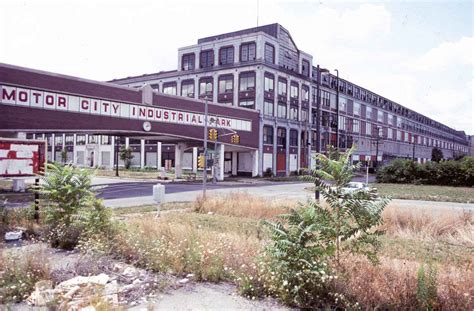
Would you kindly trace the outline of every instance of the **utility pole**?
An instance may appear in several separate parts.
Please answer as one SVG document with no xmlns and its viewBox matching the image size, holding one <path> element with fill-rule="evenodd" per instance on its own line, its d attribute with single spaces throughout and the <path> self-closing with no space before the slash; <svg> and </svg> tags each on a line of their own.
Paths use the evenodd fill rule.
<svg viewBox="0 0 474 311">
<path fill-rule="evenodd" d="M 321 92 L 320 88 L 321 80 L 321 73 L 324 72 L 328 72 L 328 70 L 326 69 L 320 69 L 319 63 L 317 66 L 316 92 L 316 101 L 317 107 L 316 119 L 317 117 L 316 124 L 316 130 L 317 134 L 316 145 L 316 150 L 317 154 L 321 154 L 321 98 Z M 315 190 L 315 200 L 319 202 L 320 196 L 319 190 Z M 317 166 L 320 163 L 316 163 Z"/>
<path fill-rule="evenodd" d="M 115 141 L 115 176 L 118 177 L 119 177 L 119 156 L 120 148 L 119 150 L 120 141 L 120 137 L 116 136 Z"/>
<path fill-rule="evenodd" d="M 207 198 L 206 197 L 206 193 L 207 173 L 207 154 L 208 156 L 207 145 L 208 125 L 208 100 L 206 96 L 205 100 L 205 104 L 204 129 L 204 145 L 203 143 L 204 151 L 204 156 L 205 162 L 204 160 L 203 177 L 203 199 Z"/>
<path fill-rule="evenodd" d="M 417 136 L 413 135 L 413 142 L 412 140 L 413 144 L 412 157 L 412 162 L 415 162 L 415 151 L 416 137 Z"/>
<path fill-rule="evenodd" d="M 335 69 L 336 73 L 337 73 L 336 86 L 336 150 L 339 150 L 339 73 L 338 69 Z"/>
</svg>

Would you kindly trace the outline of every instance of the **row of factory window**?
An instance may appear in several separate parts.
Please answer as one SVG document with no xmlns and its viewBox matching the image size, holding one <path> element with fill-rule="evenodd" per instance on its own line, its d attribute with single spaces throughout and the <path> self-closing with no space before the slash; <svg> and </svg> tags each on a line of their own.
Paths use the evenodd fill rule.
<svg viewBox="0 0 474 311">
<path fill-rule="evenodd" d="M 328 75 L 322 75 L 322 84 L 335 89 L 339 88 L 339 92 L 343 93 L 366 102 L 380 108 L 405 117 L 419 123 L 442 130 L 452 135 L 460 135 L 456 131 L 440 123 L 409 109 L 388 100 L 384 98 L 352 84 L 346 81 L 339 79 L 339 84 L 336 76 Z"/>
<path fill-rule="evenodd" d="M 348 100 L 344 97 L 339 97 L 339 111 L 369 120 L 375 121 L 399 128 L 414 132 L 439 138 L 440 139 L 451 140 L 453 139 L 453 135 L 441 130 L 423 125 L 401 117 L 383 111 L 357 102 Z M 327 108 L 336 109 L 336 104 L 335 95 L 321 89 L 321 103 L 323 108 Z M 315 100 L 316 91 L 313 90 L 313 103 Z"/>
<path fill-rule="evenodd" d="M 244 42 L 239 47 L 239 62 L 244 63 L 256 60 L 257 56 L 257 46 L 256 42 Z M 234 64 L 236 58 L 235 55 L 235 49 L 233 45 L 219 47 L 218 54 L 218 65 L 221 66 L 230 65 Z M 199 52 L 199 68 L 211 68 L 215 66 L 215 53 L 214 49 L 206 49 Z M 181 70 L 186 71 L 196 69 L 196 53 L 187 53 L 182 55 L 181 62 Z M 263 58 L 266 63 L 275 64 L 275 46 L 267 42 L 264 45 L 264 49 Z M 309 77 L 310 73 L 310 68 L 311 66 L 309 61 L 304 59 L 301 64 L 301 74 Z"/>
</svg>

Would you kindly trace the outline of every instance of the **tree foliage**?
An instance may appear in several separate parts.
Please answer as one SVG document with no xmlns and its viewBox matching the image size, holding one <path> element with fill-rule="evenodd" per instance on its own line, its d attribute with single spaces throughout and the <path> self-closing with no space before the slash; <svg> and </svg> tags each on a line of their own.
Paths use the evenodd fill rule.
<svg viewBox="0 0 474 311">
<path fill-rule="evenodd" d="M 291 210 L 289 214 L 281 215 L 279 220 L 267 223 L 272 235 L 272 242 L 267 249 L 267 255 L 269 259 L 269 266 L 276 283 L 273 288 L 277 295 L 286 302 L 299 307 L 313 307 L 321 301 L 329 301 L 334 304 L 339 304 L 345 300 L 343 296 L 332 291 L 330 279 L 337 278 L 340 257 L 346 252 L 358 253 L 367 256 L 372 262 L 377 263 L 377 252 L 379 247 L 378 232 L 373 228 L 382 222 L 381 214 L 389 199 L 378 197 L 375 189 L 362 189 L 352 192 L 347 192 L 343 189 L 351 180 L 359 166 L 351 164 L 351 156 L 353 149 L 341 155 L 332 152 L 327 156 L 320 154 L 316 156 L 320 168 L 311 171 L 303 179 L 313 182 L 324 198 L 325 204 L 309 201 L 305 205 Z M 337 273 L 332 277 L 333 272 Z"/>
<path fill-rule="evenodd" d="M 43 221 L 46 225 L 48 238 L 52 246 L 69 249 L 74 248 L 82 234 L 86 232 L 97 232 L 107 229 L 110 223 L 110 213 L 96 197 L 92 189 L 91 174 L 89 171 L 75 167 L 71 165 L 60 165 L 48 164 L 48 168 L 46 174 L 42 179 L 40 193 L 46 198 L 46 204 L 43 214 Z"/>
<path fill-rule="evenodd" d="M 439 162 L 443 160 L 444 158 L 444 156 L 442 150 L 436 147 L 432 149 L 431 157 L 431 161 L 435 162 Z"/>
<path fill-rule="evenodd" d="M 132 159 L 134 158 L 134 155 L 132 154 L 132 150 L 129 146 L 129 148 L 126 148 L 122 146 L 120 150 L 120 159 L 125 162 L 124 163 L 125 168 L 128 169 L 130 168 Z"/>
</svg>

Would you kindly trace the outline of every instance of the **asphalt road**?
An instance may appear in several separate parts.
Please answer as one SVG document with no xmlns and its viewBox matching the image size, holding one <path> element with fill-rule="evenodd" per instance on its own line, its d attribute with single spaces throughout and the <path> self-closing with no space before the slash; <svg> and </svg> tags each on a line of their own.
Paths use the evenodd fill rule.
<svg viewBox="0 0 474 311">
<path fill-rule="evenodd" d="M 97 196 L 105 200 L 136 197 L 152 196 L 153 192 L 153 186 L 157 182 L 125 182 L 120 183 L 97 185 L 96 188 Z M 287 183 L 282 182 L 274 183 L 263 183 L 259 184 L 241 183 L 220 183 L 214 184 L 208 181 L 207 185 L 207 189 L 211 190 L 220 189 L 228 189 L 247 188 L 263 186 L 268 186 L 274 184 L 282 185 Z M 168 194 L 194 191 L 198 191 L 202 189 L 202 183 L 186 183 L 165 183 L 165 193 Z"/>
</svg>

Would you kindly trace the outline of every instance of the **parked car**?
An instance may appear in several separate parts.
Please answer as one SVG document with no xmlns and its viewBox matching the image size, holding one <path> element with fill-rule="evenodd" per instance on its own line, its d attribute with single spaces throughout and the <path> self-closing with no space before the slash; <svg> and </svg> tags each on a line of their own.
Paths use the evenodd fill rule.
<svg viewBox="0 0 474 311">
<path fill-rule="evenodd" d="M 343 194 L 354 192 L 360 190 L 367 190 L 372 189 L 365 184 L 366 183 L 358 182 L 349 182 L 347 186 L 343 188 L 342 189 Z"/>
</svg>

